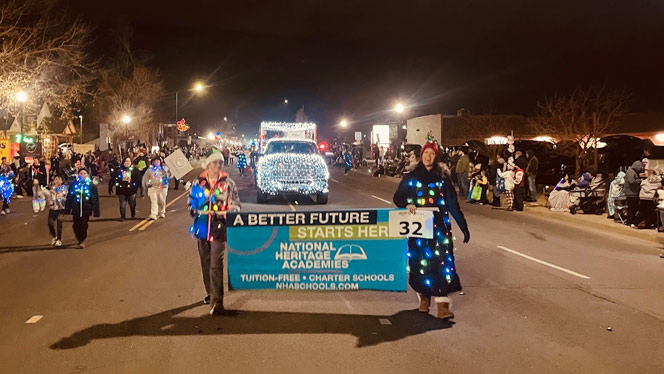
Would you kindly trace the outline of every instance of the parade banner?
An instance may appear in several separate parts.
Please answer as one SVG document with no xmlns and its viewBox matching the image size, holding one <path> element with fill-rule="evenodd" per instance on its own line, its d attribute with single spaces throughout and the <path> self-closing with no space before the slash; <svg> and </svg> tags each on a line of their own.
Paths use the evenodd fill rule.
<svg viewBox="0 0 664 374">
<path fill-rule="evenodd" d="M 344 290 L 376 290 L 405 292 L 407 287 L 407 242 L 404 236 L 390 236 L 390 213 L 396 209 L 365 209 L 357 210 L 300 212 L 227 213 L 229 285 L 230 289 L 270 289 L 339 291 Z"/>
<path fill-rule="evenodd" d="M 74 153 L 77 153 L 83 155 L 87 154 L 89 152 L 94 153 L 95 149 L 95 145 L 93 144 L 84 144 L 74 143 L 73 145 L 73 149 Z"/>
</svg>

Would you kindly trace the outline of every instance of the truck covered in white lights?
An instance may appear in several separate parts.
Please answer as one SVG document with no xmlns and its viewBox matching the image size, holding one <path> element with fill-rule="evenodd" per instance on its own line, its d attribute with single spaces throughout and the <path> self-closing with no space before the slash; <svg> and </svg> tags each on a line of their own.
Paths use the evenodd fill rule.
<svg viewBox="0 0 664 374">
<path fill-rule="evenodd" d="M 297 122 L 293 123 L 283 122 L 261 122 L 259 138 L 259 152 L 264 153 L 268 140 L 284 138 L 291 139 L 300 139 L 311 140 L 317 143 L 317 126 L 315 123 L 307 122 Z"/>
</svg>

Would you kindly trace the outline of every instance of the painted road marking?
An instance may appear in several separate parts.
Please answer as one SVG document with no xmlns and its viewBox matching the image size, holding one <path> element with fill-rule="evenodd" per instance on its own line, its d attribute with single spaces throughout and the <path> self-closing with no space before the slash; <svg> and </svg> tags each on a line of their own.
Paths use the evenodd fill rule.
<svg viewBox="0 0 664 374">
<path fill-rule="evenodd" d="M 149 219 L 149 217 L 141 221 L 135 225 L 130 229 L 128 230 L 131 232 L 137 230 L 142 231 L 155 221 Z M 184 196 L 188 194 L 188 192 L 184 192 L 168 203 L 166 204 L 165 208 L 169 207 L 178 200 Z"/>
<path fill-rule="evenodd" d="M 183 193 L 174 199 L 170 202 L 166 204 L 165 208 L 167 208 L 169 207 L 182 197 L 188 193 L 186 192 Z M 148 217 L 148 222 L 137 230 L 142 231 L 143 231 L 149 226 L 157 220 L 149 220 L 149 218 Z"/>
<path fill-rule="evenodd" d="M 379 321 L 381 325 L 392 325 L 391 321 L 389 319 L 385 318 L 379 318 Z"/>
<path fill-rule="evenodd" d="M 573 271 L 553 264 L 547 262 L 527 255 L 508 248 L 503 246 L 497 246 L 497 248 L 501 249 L 508 252 L 522 257 L 538 263 L 552 268 L 569 274 L 583 279 L 590 279 L 590 277 Z"/>
<path fill-rule="evenodd" d="M 44 317 L 41 315 L 35 315 L 33 316 L 24 323 L 29 324 L 34 324 L 36 323 Z"/>
<path fill-rule="evenodd" d="M 296 211 L 295 207 L 294 207 L 288 199 L 285 194 L 281 194 L 282 196 L 287 202 L 289 206 L 292 211 Z"/>
<path fill-rule="evenodd" d="M 337 180 L 332 178 L 329 179 L 332 181 L 337 183 L 341 183 Z"/>
<path fill-rule="evenodd" d="M 393 205 L 393 203 L 387 200 L 381 198 L 374 195 L 372 195 L 370 196 L 376 199 L 386 203 L 390 205 Z"/>
</svg>

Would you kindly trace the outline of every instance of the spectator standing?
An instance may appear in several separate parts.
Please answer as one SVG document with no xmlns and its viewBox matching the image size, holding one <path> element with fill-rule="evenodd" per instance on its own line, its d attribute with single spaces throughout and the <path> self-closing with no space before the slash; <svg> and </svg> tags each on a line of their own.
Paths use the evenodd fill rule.
<svg viewBox="0 0 664 374">
<path fill-rule="evenodd" d="M 536 179 L 538 172 L 538 159 L 535 155 L 533 150 L 526 150 L 526 156 L 528 160 L 528 164 L 526 170 L 528 184 L 529 198 L 528 202 L 537 202 L 537 188 Z"/>
<path fill-rule="evenodd" d="M 514 197 L 515 178 L 514 173 L 514 164 L 509 162 L 505 166 L 504 172 L 499 169 L 497 171 L 498 176 L 504 180 L 504 192 L 506 196 L 507 208 L 508 211 L 513 211 Z"/>
<path fill-rule="evenodd" d="M 628 227 L 634 224 L 636 215 L 639 208 L 639 195 L 641 188 L 641 181 L 640 174 L 643 170 L 643 165 L 641 161 L 635 161 L 630 168 L 626 172 L 624 185 L 623 187 L 623 191 L 626 197 L 627 211 L 627 215 L 625 223 Z"/>
<path fill-rule="evenodd" d="M 646 178 L 641 181 L 641 186 L 639 194 L 639 210 L 635 221 L 631 225 L 632 228 L 638 228 L 638 226 L 641 221 L 645 221 L 645 226 L 643 228 L 650 229 L 655 227 L 656 219 L 656 206 L 655 197 L 657 190 L 661 188 L 662 184 L 661 178 L 656 174 L 655 170 L 650 169 L 646 171 Z"/>
<path fill-rule="evenodd" d="M 520 158 L 515 161 L 516 167 L 514 174 L 514 198 L 513 209 L 517 211 L 523 211 L 524 207 L 525 192 L 526 178 L 524 167 L 527 167 L 527 164 L 524 158 Z"/>
<path fill-rule="evenodd" d="M 459 151 L 459 158 L 457 162 L 455 167 L 459 189 L 459 195 L 463 198 L 467 197 L 469 190 L 470 181 L 469 176 L 472 167 L 468 156 L 465 150 L 461 149 Z"/>
</svg>

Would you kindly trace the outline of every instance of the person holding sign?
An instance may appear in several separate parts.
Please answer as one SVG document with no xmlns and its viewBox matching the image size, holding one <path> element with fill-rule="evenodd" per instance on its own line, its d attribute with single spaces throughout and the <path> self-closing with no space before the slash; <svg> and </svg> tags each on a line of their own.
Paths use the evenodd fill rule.
<svg viewBox="0 0 664 374">
<path fill-rule="evenodd" d="M 221 169 L 224 159 L 221 153 L 213 151 L 202 164 L 204 170 L 191 186 L 189 201 L 190 214 L 194 218 L 194 222 L 189 231 L 196 237 L 198 246 L 205 288 L 208 294 L 204 300 L 205 304 L 211 304 L 210 315 L 221 315 L 226 314 L 223 305 L 223 295 L 224 291 L 223 278 L 223 259 L 225 250 L 227 246 L 226 212 L 240 212 L 240 202 L 237 188 L 233 180 Z"/>
<path fill-rule="evenodd" d="M 412 172 L 405 175 L 394 195 L 393 200 L 396 206 L 407 209 L 414 214 L 418 208 L 438 208 L 434 213 L 434 232 L 433 239 L 425 239 L 410 235 L 408 242 L 409 284 L 418 294 L 420 298 L 419 311 L 428 313 L 432 296 L 437 304 L 437 317 L 443 319 L 455 318 L 450 309 L 451 300 L 447 295 L 461 290 L 460 281 L 454 261 L 454 247 L 452 239 L 451 225 L 448 213 L 453 216 L 464 235 L 464 244 L 470 241 L 470 233 L 464 216 L 459 206 L 455 189 L 449 176 L 443 172 L 437 159 L 438 146 L 430 135 L 428 141 L 421 149 L 421 160 Z"/>
</svg>

